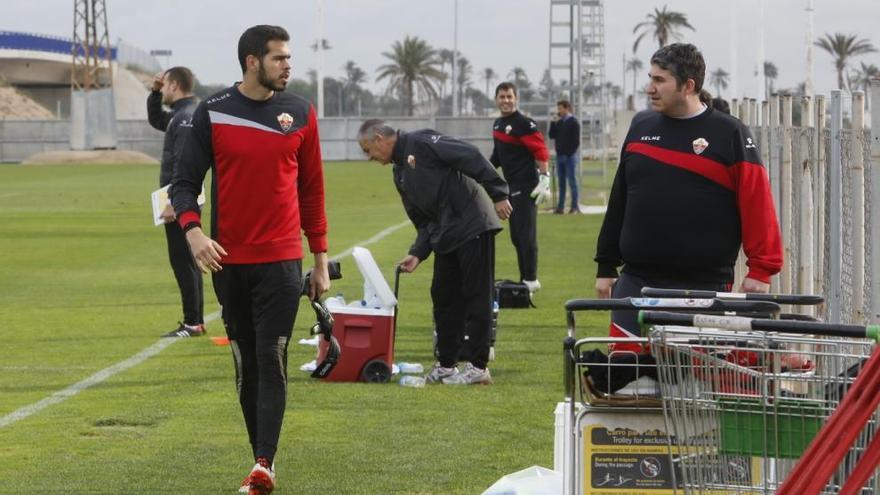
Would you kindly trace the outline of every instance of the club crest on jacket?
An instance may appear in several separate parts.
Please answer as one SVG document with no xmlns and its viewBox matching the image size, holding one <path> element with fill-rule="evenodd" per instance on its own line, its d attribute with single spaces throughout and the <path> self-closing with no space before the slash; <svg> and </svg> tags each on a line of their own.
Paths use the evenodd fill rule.
<svg viewBox="0 0 880 495">
<path fill-rule="evenodd" d="M 285 112 L 278 115 L 277 119 L 282 130 L 285 132 L 289 131 L 293 125 L 293 117 L 289 114 Z"/>
<path fill-rule="evenodd" d="M 415 168 L 416 161 L 414 156 L 412 155 L 408 155 L 407 158 L 407 163 L 410 168 Z"/>
<path fill-rule="evenodd" d="M 699 138 L 695 140 L 694 139 L 693 143 L 693 149 L 695 153 L 699 155 L 709 146 L 709 142 L 703 138 Z"/>
</svg>

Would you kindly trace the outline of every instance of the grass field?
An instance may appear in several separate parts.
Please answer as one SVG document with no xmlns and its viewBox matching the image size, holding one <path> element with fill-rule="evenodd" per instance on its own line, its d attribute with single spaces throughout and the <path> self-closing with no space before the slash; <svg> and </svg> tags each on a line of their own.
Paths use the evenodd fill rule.
<svg viewBox="0 0 880 495">
<path fill-rule="evenodd" d="M 572 297 L 591 297 L 595 271 L 592 259 L 601 215 L 539 215 L 540 279 L 545 288 L 534 297 L 537 309 L 500 312 L 496 361 L 491 366 L 495 386 L 456 388 L 437 386 L 415 389 L 394 385 L 336 384 L 315 382 L 297 368 L 314 357 L 313 347 L 290 346 L 290 394 L 277 462 L 279 493 L 386 494 L 479 494 L 502 475 L 536 464 L 553 468 L 553 407 L 563 397 L 561 345 L 565 324 L 562 302 Z M 0 418 L 46 398 L 155 344 L 180 318 L 179 300 L 165 250 L 164 234 L 151 223 L 148 200 L 159 170 L 146 166 L 31 167 L 0 165 L 0 392 Z M 253 463 L 234 390 L 231 351 L 202 338 L 178 341 L 142 363 L 25 418 L 0 427 L 0 493 L 78 494 L 233 493 Z M 387 169 L 374 164 L 348 162 L 326 164 L 331 256 L 406 220 Z M 429 289 L 432 261 L 427 261 L 416 273 L 402 277 L 396 360 L 432 364 Z M 415 234 L 408 225 L 369 247 L 390 282 L 394 263 L 404 256 Z M 342 259 L 344 279 L 335 282 L 331 293 L 342 292 L 350 299 L 361 294 L 362 280 L 351 257 Z M 506 231 L 498 235 L 497 277 L 517 278 L 515 256 Z M 305 337 L 314 315 L 302 304 L 293 340 Z M 607 315 L 597 314 L 583 320 L 582 333 L 603 333 Z M 210 283 L 206 282 L 206 314 L 218 310 Z M 217 320 L 208 325 L 210 335 L 222 335 L 222 325 Z"/>
</svg>

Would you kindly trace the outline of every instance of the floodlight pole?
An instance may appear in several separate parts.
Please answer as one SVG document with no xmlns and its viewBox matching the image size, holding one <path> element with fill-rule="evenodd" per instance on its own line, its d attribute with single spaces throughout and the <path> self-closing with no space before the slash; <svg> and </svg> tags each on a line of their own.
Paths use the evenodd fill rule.
<svg viewBox="0 0 880 495">
<path fill-rule="evenodd" d="M 324 118 L 324 99 L 323 76 L 323 42 L 324 38 L 323 29 L 324 25 L 323 4 L 323 0 L 316 0 L 317 14 L 317 20 L 316 63 L 316 75 L 318 118 Z"/>
<path fill-rule="evenodd" d="M 814 93 L 813 76 L 813 25 L 814 15 L 813 0 L 807 0 L 807 6 L 806 10 L 807 16 L 807 29 L 805 42 L 806 56 L 805 95 L 812 97 Z"/>
<path fill-rule="evenodd" d="M 730 68 L 730 98 L 737 98 L 737 40 L 737 2 L 729 2 L 729 17 L 730 21 L 729 30 Z"/>
<path fill-rule="evenodd" d="M 764 65 L 765 63 L 765 55 L 764 32 L 765 27 L 764 0 L 758 0 L 758 39 L 757 82 L 758 86 L 757 90 L 758 100 L 763 101 L 768 100 L 770 95 L 767 94 L 766 78 Z"/>
<path fill-rule="evenodd" d="M 458 0 L 454 0 L 454 25 L 453 54 L 451 75 L 452 101 L 452 109 L 451 116 L 458 116 L 458 102 L 457 79 L 458 43 Z"/>
</svg>

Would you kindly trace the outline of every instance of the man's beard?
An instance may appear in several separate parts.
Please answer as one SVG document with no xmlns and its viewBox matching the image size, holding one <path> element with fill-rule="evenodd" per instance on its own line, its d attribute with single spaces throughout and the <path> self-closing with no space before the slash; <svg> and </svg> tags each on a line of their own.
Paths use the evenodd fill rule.
<svg viewBox="0 0 880 495">
<path fill-rule="evenodd" d="M 286 82 L 277 81 L 273 81 L 268 78 L 265 68 L 261 65 L 258 72 L 258 83 L 265 88 L 271 91 L 284 91 L 286 86 Z"/>
</svg>

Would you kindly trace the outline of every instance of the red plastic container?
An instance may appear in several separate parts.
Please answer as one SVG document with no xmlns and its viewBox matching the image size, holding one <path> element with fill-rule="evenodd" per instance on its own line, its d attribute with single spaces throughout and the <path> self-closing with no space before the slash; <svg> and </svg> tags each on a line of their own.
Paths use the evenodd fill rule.
<svg viewBox="0 0 880 495">
<path fill-rule="evenodd" d="M 341 352 L 336 366 L 325 379 L 326 381 L 345 382 L 365 381 L 370 382 L 388 382 L 391 376 L 391 368 L 394 361 L 394 310 L 365 308 L 354 306 L 337 306 L 328 308 L 333 316 L 334 320 L 333 334 L 340 344 Z M 322 338 L 319 345 L 317 362 L 321 362 L 326 354 L 327 344 Z"/>
</svg>

